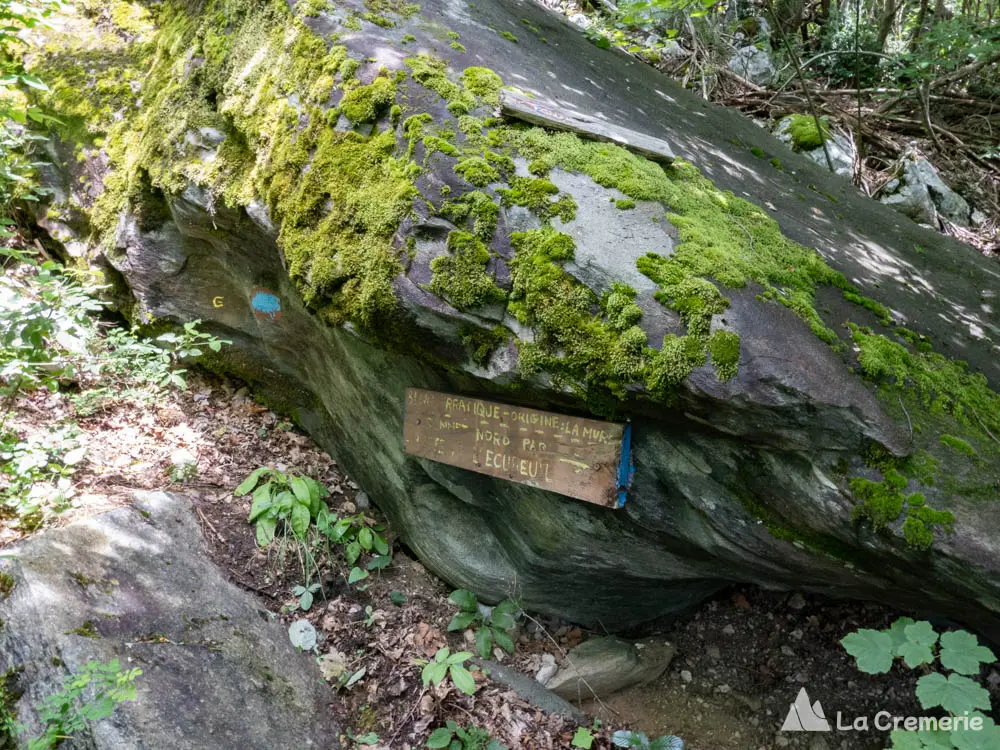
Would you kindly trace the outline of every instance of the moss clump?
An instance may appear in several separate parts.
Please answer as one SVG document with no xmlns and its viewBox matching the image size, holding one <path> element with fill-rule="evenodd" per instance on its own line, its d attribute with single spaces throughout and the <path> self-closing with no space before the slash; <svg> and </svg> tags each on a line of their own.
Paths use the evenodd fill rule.
<svg viewBox="0 0 1000 750">
<path fill-rule="evenodd" d="M 602 296 L 601 307 L 606 317 L 608 326 L 611 330 L 619 332 L 625 331 L 638 323 L 642 316 L 642 311 L 634 301 L 637 293 L 633 288 L 620 282 L 613 282 L 611 288 Z"/>
<path fill-rule="evenodd" d="M 460 331 L 461 340 L 470 350 L 473 362 L 481 367 L 486 367 L 497 349 L 511 339 L 513 335 L 506 327 L 499 325 L 489 329 L 485 329 L 478 326 L 464 325 Z"/>
<path fill-rule="evenodd" d="M 516 36 L 510 32 L 505 30 L 502 30 L 497 32 L 501 37 L 505 39 L 514 43 L 518 43 L 518 40 Z"/>
<path fill-rule="evenodd" d="M 737 374 L 738 365 L 740 357 L 740 342 L 739 335 L 731 331 L 717 330 L 709 336 L 708 349 L 711 356 L 711 360 L 716 370 L 717 376 L 720 381 L 729 380 Z"/>
<path fill-rule="evenodd" d="M 693 336 L 676 336 L 669 333 L 664 339 L 661 348 L 653 357 L 650 363 L 647 384 L 652 393 L 661 398 L 668 398 L 681 383 L 697 368 L 706 363 L 706 352 L 703 340 Z"/>
<path fill-rule="evenodd" d="M 461 225 L 471 218 L 473 222 L 473 232 L 478 239 L 485 243 L 490 243 L 495 232 L 499 216 L 499 207 L 488 194 L 478 190 L 463 194 L 459 199 L 445 201 L 439 210 L 440 214 L 457 225 Z"/>
<path fill-rule="evenodd" d="M 0 600 L 7 599 L 15 588 L 15 581 L 12 576 L 0 570 Z"/>
<path fill-rule="evenodd" d="M 461 53 L 465 53 L 467 51 L 464 45 L 457 41 L 452 41 L 449 45 L 450 48 Z"/>
<path fill-rule="evenodd" d="M 467 136 L 481 136 L 482 131 L 484 124 L 482 119 L 467 115 L 463 115 L 458 118 L 459 130 Z"/>
<path fill-rule="evenodd" d="M 460 156 L 460 152 L 456 146 L 440 137 L 432 136 L 425 136 L 422 141 L 427 155 L 437 152 L 439 152 L 452 157 L 456 157 Z"/>
<path fill-rule="evenodd" d="M 66 633 L 67 635 L 72 634 L 78 635 L 82 637 L 93 638 L 99 638 L 100 636 L 92 620 L 87 620 L 79 627 L 71 630 Z"/>
<path fill-rule="evenodd" d="M 488 303 L 503 301 L 507 294 L 496 285 L 494 278 L 486 269 L 491 256 L 485 245 L 475 235 L 461 231 L 453 231 L 448 236 L 447 247 L 450 254 L 437 257 L 430 262 L 433 275 L 430 287 L 435 294 L 446 299 L 457 309 L 476 308 Z"/>
<path fill-rule="evenodd" d="M 394 82 L 387 77 L 378 77 L 371 84 L 354 88 L 346 93 L 340 103 L 340 112 L 354 124 L 376 121 L 377 117 L 395 102 L 396 90 Z"/>
<path fill-rule="evenodd" d="M 909 482 L 897 469 L 888 469 L 883 472 L 883 479 L 880 483 L 859 477 L 853 478 L 850 483 L 851 490 L 861 502 L 853 511 L 854 521 L 868 521 L 876 532 L 883 532 L 902 515 L 904 508 L 908 511 L 902 527 L 904 539 L 909 546 L 919 550 L 929 549 L 933 542 L 933 530 L 938 526 L 949 533 L 953 530 L 955 519 L 951 512 L 935 510 L 927 505 L 925 496 L 920 493 L 903 494 Z"/>
<path fill-rule="evenodd" d="M 830 125 L 824 118 L 819 118 L 819 127 L 816 119 L 812 115 L 790 115 L 786 131 L 790 134 L 792 147 L 794 151 L 812 150 L 823 146 L 824 141 L 829 140 L 830 134 Z"/>
<path fill-rule="evenodd" d="M 510 188 L 499 188 L 497 192 L 505 206 L 517 205 L 528 208 L 545 221 L 557 217 L 564 222 L 572 221 L 576 214 L 577 204 L 570 195 L 565 194 L 553 200 L 559 193 L 558 187 L 549 181 L 541 178 L 514 176 L 509 180 Z"/>
<path fill-rule="evenodd" d="M 762 159 L 766 157 L 765 151 L 759 147 L 755 146 L 750 148 L 751 154 L 758 158 Z"/>
<path fill-rule="evenodd" d="M 483 100 L 487 104 L 494 106 L 499 105 L 499 93 L 503 84 L 501 77 L 490 69 L 482 67 L 468 67 L 463 72 L 463 83 L 467 90 Z"/>
<path fill-rule="evenodd" d="M 315 17 L 320 15 L 320 13 L 331 10 L 333 6 L 330 0 L 298 0 L 294 6 L 295 12 L 304 17 Z"/>
<path fill-rule="evenodd" d="M 408 44 L 416 41 L 416 37 L 414 35 L 407 33 L 402 36 L 401 41 L 402 44 Z"/>
<path fill-rule="evenodd" d="M 454 167 L 454 171 L 473 185 L 479 187 L 484 187 L 492 183 L 499 181 L 500 177 L 498 170 L 493 167 L 483 157 L 469 157 L 458 162 Z"/>
<path fill-rule="evenodd" d="M 930 415 L 951 415 L 966 431 L 983 439 L 1000 434 L 1000 395 L 991 390 L 983 374 L 970 373 L 966 362 L 951 360 L 932 351 L 911 351 L 904 345 L 890 340 L 883 335 L 852 325 L 850 329 L 858 351 L 858 361 L 865 375 L 883 382 L 884 387 L 903 393 L 911 393 Z"/>
<path fill-rule="evenodd" d="M 630 210 L 635 208 L 636 204 L 634 200 L 628 199 L 616 199 L 615 202 L 615 207 L 620 210 Z"/>
<path fill-rule="evenodd" d="M 562 269 L 561 264 L 573 258 L 575 245 L 571 237 L 547 225 L 538 229 L 511 234 L 515 255 L 510 264 L 513 284 L 508 309 L 519 321 L 536 329 L 536 342 L 521 344 L 519 364 L 525 376 L 544 371 L 550 373 L 555 383 L 581 392 L 595 413 L 610 414 L 625 393 L 625 386 L 643 379 L 647 366 L 646 335 L 637 325 L 627 325 L 637 319 L 633 303 L 634 291 L 623 285 L 615 286 L 599 301 L 593 292 Z M 595 318 L 592 309 L 597 303 L 602 314 Z"/>
<path fill-rule="evenodd" d="M 947 434 L 940 435 L 940 443 L 958 452 L 975 459 L 979 459 L 979 454 L 971 444 L 964 440 L 955 436 Z"/>
<path fill-rule="evenodd" d="M 442 60 L 426 54 L 422 54 L 405 59 L 405 64 L 410 68 L 413 79 L 422 85 L 438 94 L 446 101 L 448 111 L 457 116 L 468 114 L 477 104 L 475 95 L 462 86 L 449 79 L 447 75 L 447 64 Z"/>
<path fill-rule="evenodd" d="M 509 128 L 504 135 L 515 150 L 528 159 L 586 174 L 602 186 L 618 189 L 634 201 L 657 201 L 669 207 L 668 219 L 677 227 L 680 241 L 669 259 L 651 254 L 642 259 L 640 269 L 663 285 L 661 300 L 685 309 L 686 316 L 701 328 L 692 333 L 704 337 L 707 333 L 706 318 L 725 308 L 720 294 L 701 284 L 677 288 L 685 279 L 716 279 L 725 286 L 740 287 L 753 280 L 765 287 L 765 294 L 786 304 L 808 323 L 811 329 L 832 344 L 838 340 L 834 332 L 825 327 L 814 307 L 815 287 L 826 283 L 845 289 L 851 288 L 842 275 L 829 267 L 818 254 L 784 237 L 775 221 L 759 208 L 729 192 L 718 189 L 689 164 L 678 159 L 667 169 L 614 145 L 584 141 L 569 133 L 551 134 L 537 128 Z"/>
</svg>

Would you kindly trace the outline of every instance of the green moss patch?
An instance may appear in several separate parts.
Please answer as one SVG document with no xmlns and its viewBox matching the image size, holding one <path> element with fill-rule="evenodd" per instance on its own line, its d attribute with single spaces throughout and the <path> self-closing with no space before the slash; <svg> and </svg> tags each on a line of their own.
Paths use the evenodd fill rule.
<svg viewBox="0 0 1000 750">
<path fill-rule="evenodd" d="M 395 102 L 396 96 L 396 90 L 394 82 L 385 77 L 378 77 L 369 85 L 355 87 L 346 93 L 340 103 L 340 109 L 342 114 L 353 123 L 360 123 L 373 122 Z"/>
<path fill-rule="evenodd" d="M 514 336 L 506 327 L 499 325 L 489 329 L 466 324 L 461 328 L 460 334 L 463 344 L 469 348 L 473 361 L 480 367 L 486 367 L 496 350 L 510 340 Z"/>
<path fill-rule="evenodd" d="M 807 151 L 822 147 L 824 141 L 829 140 L 830 134 L 830 127 L 828 121 L 824 118 L 819 118 L 819 127 L 816 118 L 810 115 L 795 114 L 790 116 L 786 132 L 790 133 L 793 150 L 798 151 Z"/>
<path fill-rule="evenodd" d="M 487 104 L 494 106 L 499 105 L 499 93 L 503 85 L 500 76 L 493 71 L 483 67 L 468 67 L 463 72 L 463 81 L 467 90 L 479 97 Z"/>
<path fill-rule="evenodd" d="M 506 293 L 496 285 L 494 278 L 486 269 L 491 257 L 489 251 L 480 239 L 474 235 L 463 231 L 453 231 L 448 235 L 447 246 L 449 254 L 435 258 L 430 262 L 433 275 L 430 287 L 434 293 L 446 299 L 457 309 L 476 308 L 491 302 L 502 302 L 506 297 Z"/>
<path fill-rule="evenodd" d="M 855 508 L 853 514 L 855 521 L 868 521 L 875 532 L 883 532 L 907 510 L 902 529 L 904 539 L 908 546 L 920 550 L 929 549 L 933 543 L 935 527 L 940 527 L 943 531 L 952 532 L 956 520 L 950 511 L 939 511 L 929 507 L 923 494 L 919 493 L 903 494 L 908 484 L 906 477 L 894 469 L 886 469 L 881 483 L 858 477 L 851 480 L 850 486 L 854 494 L 861 502 Z"/>
<path fill-rule="evenodd" d="M 538 178 L 514 176 L 509 179 L 510 188 L 499 188 L 497 192 L 505 206 L 517 205 L 528 208 L 541 218 L 547 220 L 558 217 L 565 223 L 575 219 L 577 205 L 572 196 L 565 194 L 558 197 L 560 191 L 556 185 L 547 180 Z"/>
</svg>

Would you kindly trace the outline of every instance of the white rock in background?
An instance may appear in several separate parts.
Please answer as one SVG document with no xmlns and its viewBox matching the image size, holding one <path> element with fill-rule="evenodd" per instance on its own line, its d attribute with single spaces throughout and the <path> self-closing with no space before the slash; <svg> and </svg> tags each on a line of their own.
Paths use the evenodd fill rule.
<svg viewBox="0 0 1000 750">
<path fill-rule="evenodd" d="M 829 134 L 826 144 L 836 174 L 847 176 L 853 175 L 854 167 L 854 150 L 852 142 L 844 135 L 837 133 Z M 781 141 L 792 147 L 792 137 L 789 130 L 792 120 L 790 116 L 779 121 L 773 133 Z M 805 156 L 824 167 L 828 167 L 824 148 L 821 146 L 815 149 L 799 151 Z"/>
<path fill-rule="evenodd" d="M 755 46 L 747 46 L 739 49 L 729 61 L 728 65 L 729 69 L 738 75 L 760 86 L 770 85 L 774 80 L 777 74 L 769 53 Z"/>
<path fill-rule="evenodd" d="M 568 17 L 569 22 L 582 29 L 588 29 L 592 25 L 590 20 L 584 13 L 574 13 Z"/>
<path fill-rule="evenodd" d="M 535 678 L 541 685 L 546 685 L 556 673 L 557 669 L 554 656 L 551 654 L 547 653 L 542 655 L 542 665 L 536 674 Z"/>
<path fill-rule="evenodd" d="M 936 226 L 938 214 L 954 224 L 965 227 L 969 225 L 972 219 L 972 212 L 967 202 L 947 185 L 943 182 L 930 162 L 923 158 L 910 155 L 902 159 L 902 174 L 899 180 L 891 180 L 883 191 L 881 202 L 908 216 L 918 223 Z"/>
</svg>

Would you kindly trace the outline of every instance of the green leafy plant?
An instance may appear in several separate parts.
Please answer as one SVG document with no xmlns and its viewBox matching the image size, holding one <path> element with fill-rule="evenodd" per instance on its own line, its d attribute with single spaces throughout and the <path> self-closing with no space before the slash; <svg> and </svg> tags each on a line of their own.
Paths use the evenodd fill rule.
<svg viewBox="0 0 1000 750">
<path fill-rule="evenodd" d="M 122 670 L 118 660 L 112 660 L 106 664 L 90 661 L 78 673 L 68 678 L 60 691 L 44 699 L 38 710 L 39 718 L 43 725 L 42 734 L 27 741 L 27 750 L 50 750 L 86 727 L 89 722 L 101 720 L 111 715 L 118 704 L 136 697 L 135 681 L 142 674 L 142 670 L 137 668 Z"/>
<path fill-rule="evenodd" d="M 963 630 L 938 633 L 929 622 L 904 617 L 897 620 L 887 630 L 861 629 L 844 637 L 841 642 L 846 651 L 855 658 L 859 670 L 868 674 L 883 674 L 888 672 L 898 660 L 911 669 L 921 668 L 925 673 L 917 680 L 915 694 L 924 710 L 942 709 L 953 717 L 977 718 L 982 724 L 977 730 L 961 724 L 950 730 L 892 731 L 893 748 L 900 750 L 944 750 L 955 747 L 959 750 L 983 750 L 1000 747 L 1000 729 L 991 718 L 982 713 L 991 709 L 989 692 L 971 677 L 979 675 L 983 665 L 996 663 L 996 657 L 990 649 L 980 644 L 975 636 Z M 929 671 L 936 664 L 951 673 L 946 675 L 938 671 Z"/>
<path fill-rule="evenodd" d="M 595 734 L 600 728 L 603 722 L 599 719 L 594 719 L 591 727 L 578 727 L 571 741 L 573 747 L 582 750 L 590 750 L 595 740 Z"/>
<path fill-rule="evenodd" d="M 294 475 L 290 476 L 269 467 L 260 467 L 252 472 L 234 491 L 235 496 L 244 496 L 253 492 L 251 507 L 247 522 L 255 524 L 257 544 L 265 548 L 279 532 L 305 542 L 310 525 L 327 509 L 323 500 L 328 494 L 327 489 L 309 477 Z"/>
<path fill-rule="evenodd" d="M 509 653 L 514 653 L 514 644 L 512 632 L 516 626 L 516 617 L 521 608 L 512 600 L 504 600 L 491 609 L 483 610 L 480 606 L 476 595 L 468 590 L 460 589 L 452 592 L 448 601 L 460 607 L 460 611 L 452 618 L 448 626 L 449 631 L 463 630 L 471 627 L 475 627 L 475 641 L 477 651 L 482 658 L 489 658 L 495 643 Z"/>
<path fill-rule="evenodd" d="M 448 720 L 445 726 L 434 730 L 426 742 L 425 748 L 448 748 L 448 750 L 507 750 L 506 746 L 490 737 L 489 732 L 479 726 L 461 727 L 455 721 Z"/>
<path fill-rule="evenodd" d="M 423 665 L 421 676 L 424 687 L 441 684 L 448 676 L 457 689 L 469 695 L 473 695 L 476 690 L 475 681 L 469 669 L 465 667 L 465 662 L 472 658 L 473 654 L 465 651 L 453 653 L 446 647 L 439 649 L 431 660 L 415 660 L 416 664 Z"/>
<path fill-rule="evenodd" d="M 645 733 L 628 730 L 618 730 L 612 734 L 611 740 L 616 747 L 629 748 L 641 748 L 645 750 L 683 750 L 684 744 L 682 739 L 673 735 L 666 735 L 651 740 Z"/>
<path fill-rule="evenodd" d="M 293 588 L 292 592 L 294 596 L 298 597 L 298 609 L 305 611 L 311 609 L 315 595 L 320 588 L 320 583 L 314 583 L 308 586 L 298 585 Z"/>
<path fill-rule="evenodd" d="M 73 495 L 73 487 L 71 477 L 85 457 L 86 448 L 77 441 L 78 428 L 72 425 L 49 429 L 46 433 L 34 433 L 23 439 L 10 432 L 0 437 L 0 505 L 12 512 L 18 525 L 25 530 L 33 530 L 54 515 L 68 508 Z"/>
<path fill-rule="evenodd" d="M 371 571 L 381 570 L 389 565 L 392 559 L 389 544 L 381 532 L 383 529 L 362 513 L 341 518 L 328 514 L 321 516 L 317 521 L 317 527 L 320 533 L 330 541 L 343 546 L 345 559 L 348 565 L 353 566 L 348 577 L 348 582 L 354 584 L 369 577 Z M 356 565 L 363 554 L 369 554 L 370 558 L 365 568 Z"/>
</svg>

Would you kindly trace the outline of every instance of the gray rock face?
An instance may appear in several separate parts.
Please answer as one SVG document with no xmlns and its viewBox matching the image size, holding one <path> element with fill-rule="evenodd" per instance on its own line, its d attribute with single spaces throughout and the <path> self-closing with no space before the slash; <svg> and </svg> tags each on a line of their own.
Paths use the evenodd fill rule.
<svg viewBox="0 0 1000 750">
<path fill-rule="evenodd" d="M 752 45 L 748 45 L 739 49 L 728 62 L 728 68 L 738 75 L 760 86 L 770 85 L 774 80 L 777 72 L 768 52 Z"/>
<path fill-rule="evenodd" d="M 840 133 L 832 133 L 826 143 L 826 146 L 836 174 L 849 177 L 853 174 L 854 166 L 854 148 L 849 139 Z M 792 134 L 788 131 L 792 121 L 789 116 L 780 120 L 775 127 L 774 134 L 781 142 L 791 145 L 792 141 Z M 815 149 L 799 152 L 824 168 L 829 168 L 823 146 Z"/>
<path fill-rule="evenodd" d="M 943 182 L 930 162 L 922 158 L 907 158 L 902 160 L 902 173 L 900 178 L 892 180 L 883 191 L 881 202 L 906 215 L 920 224 L 936 225 L 939 214 L 952 223 L 965 227 L 969 226 L 972 220 L 972 213 L 969 205 L 964 199 Z"/>
<path fill-rule="evenodd" d="M 989 501 L 989 473 L 939 445 L 936 432 L 911 433 L 896 400 L 880 401 L 872 384 L 858 377 L 846 323 L 880 325 L 864 308 L 848 305 L 835 287 L 818 288 L 816 310 L 845 345 L 836 350 L 819 339 L 790 308 L 761 298 L 762 287 L 722 288 L 731 305 L 711 323 L 740 333 L 738 375 L 721 383 L 710 366 L 696 368 L 667 403 L 628 392 L 615 416 L 632 424 L 635 476 L 626 506 L 617 511 L 407 455 L 402 448 L 403 402 L 408 387 L 471 395 L 580 415 L 593 413 L 588 403 L 543 373 L 529 380 L 518 373 L 519 347 L 538 334 L 505 309 L 459 311 L 429 289 L 432 261 L 447 251 L 448 218 L 430 213 L 446 185 L 453 201 L 470 191 L 446 157 L 426 159 L 417 144 L 418 188 L 428 196 L 399 227 L 394 246 L 408 250 L 391 285 L 406 327 L 388 344 L 374 331 L 330 321 L 304 303 L 276 239 L 281 225 L 260 203 L 229 207 L 207 186 L 190 185 L 163 195 L 163 221 L 147 227 L 137 207 L 123 211 L 105 258 L 109 276 L 126 289 L 137 316 L 169 321 L 203 320 L 206 328 L 233 342 L 216 361 L 290 414 L 353 475 L 424 564 L 455 586 L 474 590 L 485 603 L 507 598 L 515 587 L 526 608 L 613 630 L 686 609 L 730 582 L 752 582 L 933 609 L 1000 636 L 1000 516 Z M 787 236 L 814 249 L 864 294 L 885 304 L 896 324 L 927 336 L 944 355 L 966 361 L 995 388 L 1000 381 L 1000 314 L 992 297 L 1000 272 L 977 252 L 907 221 L 801 154 L 788 154 L 786 173 L 754 156 L 754 145 L 777 151 L 778 141 L 736 112 L 714 108 L 633 59 L 598 49 L 565 21 L 536 6 L 479 0 L 473 9 L 449 0 L 427 0 L 416 15 L 388 29 L 367 23 L 340 38 L 356 60 L 378 59 L 360 74 L 373 76 L 379 65 L 406 72 L 405 56 L 418 49 L 438 49 L 454 82 L 470 63 L 427 18 L 444 18 L 480 64 L 539 100 L 598 115 L 612 124 L 664 139 L 717 186 L 765 207 Z M 641 199 L 629 209 L 610 208 L 615 191 L 569 171 L 552 169 L 548 177 L 577 194 L 577 217 L 557 224 L 580 245 L 570 272 L 599 295 L 612 280 L 633 280 L 650 346 L 687 331 L 681 315 L 654 299 L 654 289 L 633 265 L 643 253 L 680 254 L 693 227 L 669 220 L 673 207 Z M 911 452 L 916 439 L 938 460 L 940 477 L 959 477 L 982 497 L 937 485 L 923 490 L 931 507 L 952 509 L 958 519 L 953 534 L 937 533 L 931 551 L 913 551 L 902 539 L 902 518 L 885 534 L 851 521 L 859 501 L 851 492 L 850 477 L 880 477 L 864 463 L 873 442 L 896 454 Z M 538 226 L 539 217 L 518 206 L 503 206 L 487 261 L 500 284 L 510 284 L 511 233 Z M 485 365 L 473 363 L 462 341 L 467 324 L 491 330 L 500 315 L 514 335 Z M 441 97 L 410 79 L 399 103 L 457 131 Z M 264 288 L 280 303 L 280 315 L 255 312 L 250 302 Z M 327 35 L 341 29 L 323 13 L 307 22 Z M 490 29 L 518 29 L 517 47 Z M 988 468 L 998 461 L 984 450 L 981 457 Z M 768 248 L 747 244 L 750 257 Z M 748 232 L 747 220 L 726 218 Z"/>
<path fill-rule="evenodd" d="M 329 717 L 329 695 L 310 656 L 295 653 L 286 631 L 248 594 L 230 584 L 208 558 L 189 502 L 180 496 L 152 493 L 138 495 L 134 506 L 86 519 L 44 534 L 5 552 L 0 568 L 16 581 L 9 599 L 0 602 L 0 669 L 23 668 L 16 681 L 24 694 L 17 704 L 18 717 L 32 735 L 40 729 L 34 707 L 89 661 L 107 662 L 117 658 L 124 669 L 140 667 L 136 700 L 121 703 L 111 717 L 98 722 L 73 740 L 72 747 L 99 750 L 215 750 L 219 748 L 337 748 L 338 732 Z"/>
<path fill-rule="evenodd" d="M 547 681 L 546 688 L 568 700 L 590 699 L 594 694 L 602 697 L 635 685 L 643 684 L 656 679 L 667 669 L 676 649 L 670 644 L 657 640 L 650 640 L 636 644 L 612 637 L 597 637 L 589 640 L 571 650 L 567 656 L 568 665 Z"/>
</svg>

